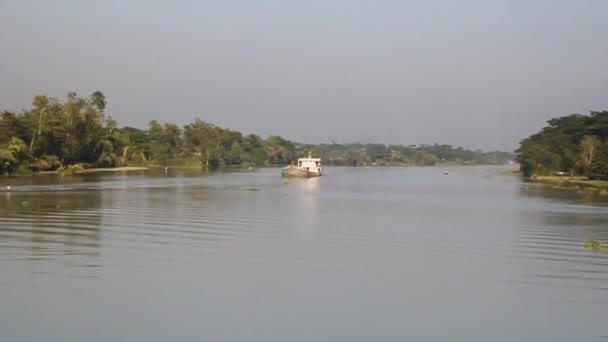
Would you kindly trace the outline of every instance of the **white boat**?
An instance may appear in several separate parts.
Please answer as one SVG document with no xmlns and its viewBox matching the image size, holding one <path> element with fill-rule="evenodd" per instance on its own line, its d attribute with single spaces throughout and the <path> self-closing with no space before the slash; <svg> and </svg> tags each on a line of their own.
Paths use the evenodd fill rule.
<svg viewBox="0 0 608 342">
<path fill-rule="evenodd" d="M 307 158 L 299 158 L 296 165 L 290 165 L 282 169 L 282 173 L 281 173 L 283 177 L 302 177 L 306 178 L 313 177 L 317 177 L 322 175 L 322 169 L 321 158 L 312 158 L 310 151 Z"/>
</svg>

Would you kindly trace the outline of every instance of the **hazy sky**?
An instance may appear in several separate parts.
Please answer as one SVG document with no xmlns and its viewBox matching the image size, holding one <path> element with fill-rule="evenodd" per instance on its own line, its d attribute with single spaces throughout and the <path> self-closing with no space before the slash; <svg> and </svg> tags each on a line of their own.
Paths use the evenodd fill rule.
<svg viewBox="0 0 608 342">
<path fill-rule="evenodd" d="M 62 0 L 0 0 L 0 109 L 31 108 L 33 94 L 42 93 L 64 99 L 69 90 L 86 96 L 99 88 L 109 101 L 107 112 L 124 125 L 146 128 L 150 119 L 173 122 L 181 126 L 199 118 L 223 127 L 264 136 L 275 134 L 300 142 L 378 142 L 396 144 L 444 143 L 471 148 L 513 150 L 523 138 L 539 130 L 550 117 L 608 109 L 608 0 L 405 1 L 309 0 L 244 1 Z"/>
</svg>

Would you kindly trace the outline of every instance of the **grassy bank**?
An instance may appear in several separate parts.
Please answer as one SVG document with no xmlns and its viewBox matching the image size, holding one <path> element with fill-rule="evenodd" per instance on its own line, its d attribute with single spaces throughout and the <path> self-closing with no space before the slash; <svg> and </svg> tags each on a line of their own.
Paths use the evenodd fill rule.
<svg viewBox="0 0 608 342">
<path fill-rule="evenodd" d="M 572 177 L 566 176 L 536 176 L 527 178 L 532 181 L 562 187 L 574 187 L 584 189 L 595 190 L 604 192 L 608 190 L 608 181 L 604 180 L 590 180 L 585 177 L 579 176 Z"/>
<path fill-rule="evenodd" d="M 586 177 L 582 176 L 540 176 L 536 175 L 531 177 L 523 177 L 522 171 L 511 169 L 506 169 L 499 172 L 500 175 L 519 177 L 532 182 L 540 183 L 562 188 L 574 188 L 598 191 L 608 194 L 608 180 L 590 180 Z"/>
</svg>

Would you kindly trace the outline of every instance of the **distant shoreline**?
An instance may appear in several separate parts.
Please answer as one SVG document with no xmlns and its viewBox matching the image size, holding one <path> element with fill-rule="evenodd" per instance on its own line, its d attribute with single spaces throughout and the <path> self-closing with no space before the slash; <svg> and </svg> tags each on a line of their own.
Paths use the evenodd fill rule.
<svg viewBox="0 0 608 342">
<path fill-rule="evenodd" d="M 145 171 L 153 169 L 164 169 L 159 166 L 145 167 L 147 166 L 127 166 L 125 167 L 103 168 L 94 168 L 84 169 L 73 172 L 62 173 L 56 170 L 52 171 L 36 171 L 30 174 L 14 174 L 9 176 L 18 176 L 16 177 L 43 175 L 62 175 L 66 176 L 71 175 L 120 172 L 126 172 Z M 402 163 L 404 164 L 391 163 L 393 164 L 367 165 L 325 165 L 325 167 L 366 168 L 411 168 L 422 167 L 453 168 L 482 166 L 509 166 L 501 164 L 474 164 L 470 165 L 450 164 L 421 165 Z M 247 170 L 249 166 L 243 165 L 227 165 L 217 170 L 226 169 L 242 169 Z M 515 170 L 507 169 L 499 172 L 504 175 L 515 176 L 521 176 L 520 172 Z M 169 165 L 169 169 L 205 169 L 198 166 L 194 167 L 190 166 L 173 166 Z M 265 168 L 282 168 L 286 165 L 266 165 L 262 166 L 253 166 L 252 169 Z"/>
<path fill-rule="evenodd" d="M 142 171 L 149 170 L 149 168 L 147 167 L 117 167 L 113 168 L 97 168 L 85 169 L 81 171 L 77 172 L 77 174 L 90 173 L 111 172 L 119 172 L 138 171 Z"/>
</svg>

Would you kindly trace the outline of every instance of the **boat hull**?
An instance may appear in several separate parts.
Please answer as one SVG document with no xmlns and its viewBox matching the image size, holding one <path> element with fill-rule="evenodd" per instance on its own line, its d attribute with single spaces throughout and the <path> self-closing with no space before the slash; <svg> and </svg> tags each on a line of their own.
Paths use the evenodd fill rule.
<svg viewBox="0 0 608 342">
<path fill-rule="evenodd" d="M 288 166 L 284 168 L 283 168 L 281 173 L 283 178 L 284 177 L 297 177 L 304 178 L 317 177 L 322 175 L 320 173 L 300 168 L 293 166 Z"/>
</svg>

